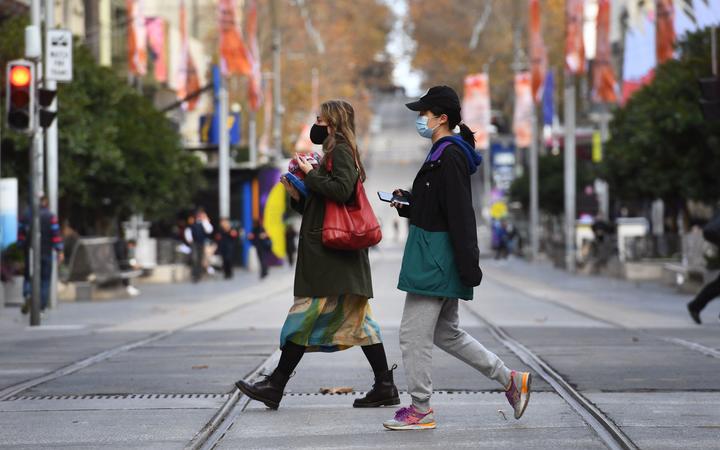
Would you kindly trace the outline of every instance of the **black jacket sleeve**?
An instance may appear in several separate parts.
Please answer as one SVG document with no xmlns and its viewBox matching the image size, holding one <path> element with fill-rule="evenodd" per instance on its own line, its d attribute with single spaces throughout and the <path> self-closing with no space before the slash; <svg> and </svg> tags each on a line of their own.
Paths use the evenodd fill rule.
<svg viewBox="0 0 720 450">
<path fill-rule="evenodd" d="M 479 251 L 477 241 L 477 232 L 474 209 L 473 211 L 471 188 L 466 157 L 457 149 L 451 146 L 445 150 L 442 160 L 443 165 L 444 197 L 443 201 L 445 208 L 449 235 L 453 249 L 454 257 L 459 273 L 460 279 L 463 284 L 470 287 L 478 286 L 482 278 L 482 274 L 479 264 Z"/>
</svg>

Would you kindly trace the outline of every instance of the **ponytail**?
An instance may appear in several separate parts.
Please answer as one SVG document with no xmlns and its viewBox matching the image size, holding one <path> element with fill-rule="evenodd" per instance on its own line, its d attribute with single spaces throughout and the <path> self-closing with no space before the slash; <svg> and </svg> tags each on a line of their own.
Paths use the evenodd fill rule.
<svg viewBox="0 0 720 450">
<path fill-rule="evenodd" d="M 474 149 L 476 141 L 475 140 L 474 133 L 465 123 L 460 123 L 459 126 L 460 130 L 460 134 L 463 140 L 467 143 Z"/>
</svg>

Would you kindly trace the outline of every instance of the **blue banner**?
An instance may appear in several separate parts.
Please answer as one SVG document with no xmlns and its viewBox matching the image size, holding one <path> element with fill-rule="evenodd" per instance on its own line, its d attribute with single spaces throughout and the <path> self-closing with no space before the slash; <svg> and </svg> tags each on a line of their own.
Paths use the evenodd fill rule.
<svg viewBox="0 0 720 450">
<path fill-rule="evenodd" d="M 548 71 L 546 77 L 543 94 L 543 125 L 552 125 L 553 121 L 554 111 L 554 76 L 552 71 Z"/>
</svg>

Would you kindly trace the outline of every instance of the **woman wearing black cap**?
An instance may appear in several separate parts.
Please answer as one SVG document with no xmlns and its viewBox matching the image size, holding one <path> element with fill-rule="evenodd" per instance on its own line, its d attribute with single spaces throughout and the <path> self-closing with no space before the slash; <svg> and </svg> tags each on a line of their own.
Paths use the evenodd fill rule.
<svg viewBox="0 0 720 450">
<path fill-rule="evenodd" d="M 502 385 L 518 420 L 524 412 L 530 395 L 531 373 L 509 370 L 500 359 L 459 327 L 458 299 L 473 300 L 473 287 L 480 285 L 482 274 L 479 264 L 475 216 L 472 204 L 470 177 L 482 162 L 481 156 L 476 152 L 473 132 L 462 122 L 460 101 L 454 90 L 447 86 L 435 86 L 417 101 L 406 105 L 409 109 L 419 112 L 415 127 L 420 135 L 433 141 L 431 148 L 413 183 L 412 192 L 396 190 L 394 194 L 405 196 L 411 205 L 406 206 L 393 202 L 400 216 L 410 219 L 410 227 L 403 258 L 398 288 L 407 293 L 400 332 L 400 343 L 412 405 L 397 411 L 394 419 L 384 423 L 385 427 L 394 430 L 428 429 L 436 426 L 430 403 L 431 394 L 432 348 L 436 345 Z M 453 133 L 457 128 L 460 136 Z"/>
</svg>

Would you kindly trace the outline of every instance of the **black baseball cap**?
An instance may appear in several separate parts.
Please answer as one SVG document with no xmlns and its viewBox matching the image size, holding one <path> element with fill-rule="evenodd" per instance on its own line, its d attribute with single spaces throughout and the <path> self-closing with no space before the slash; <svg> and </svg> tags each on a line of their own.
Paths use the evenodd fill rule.
<svg viewBox="0 0 720 450">
<path fill-rule="evenodd" d="M 426 111 L 434 108 L 438 108 L 446 112 L 460 111 L 461 105 L 457 93 L 449 86 L 442 85 L 431 87 L 418 101 L 407 103 L 406 107 L 413 111 Z"/>
</svg>

